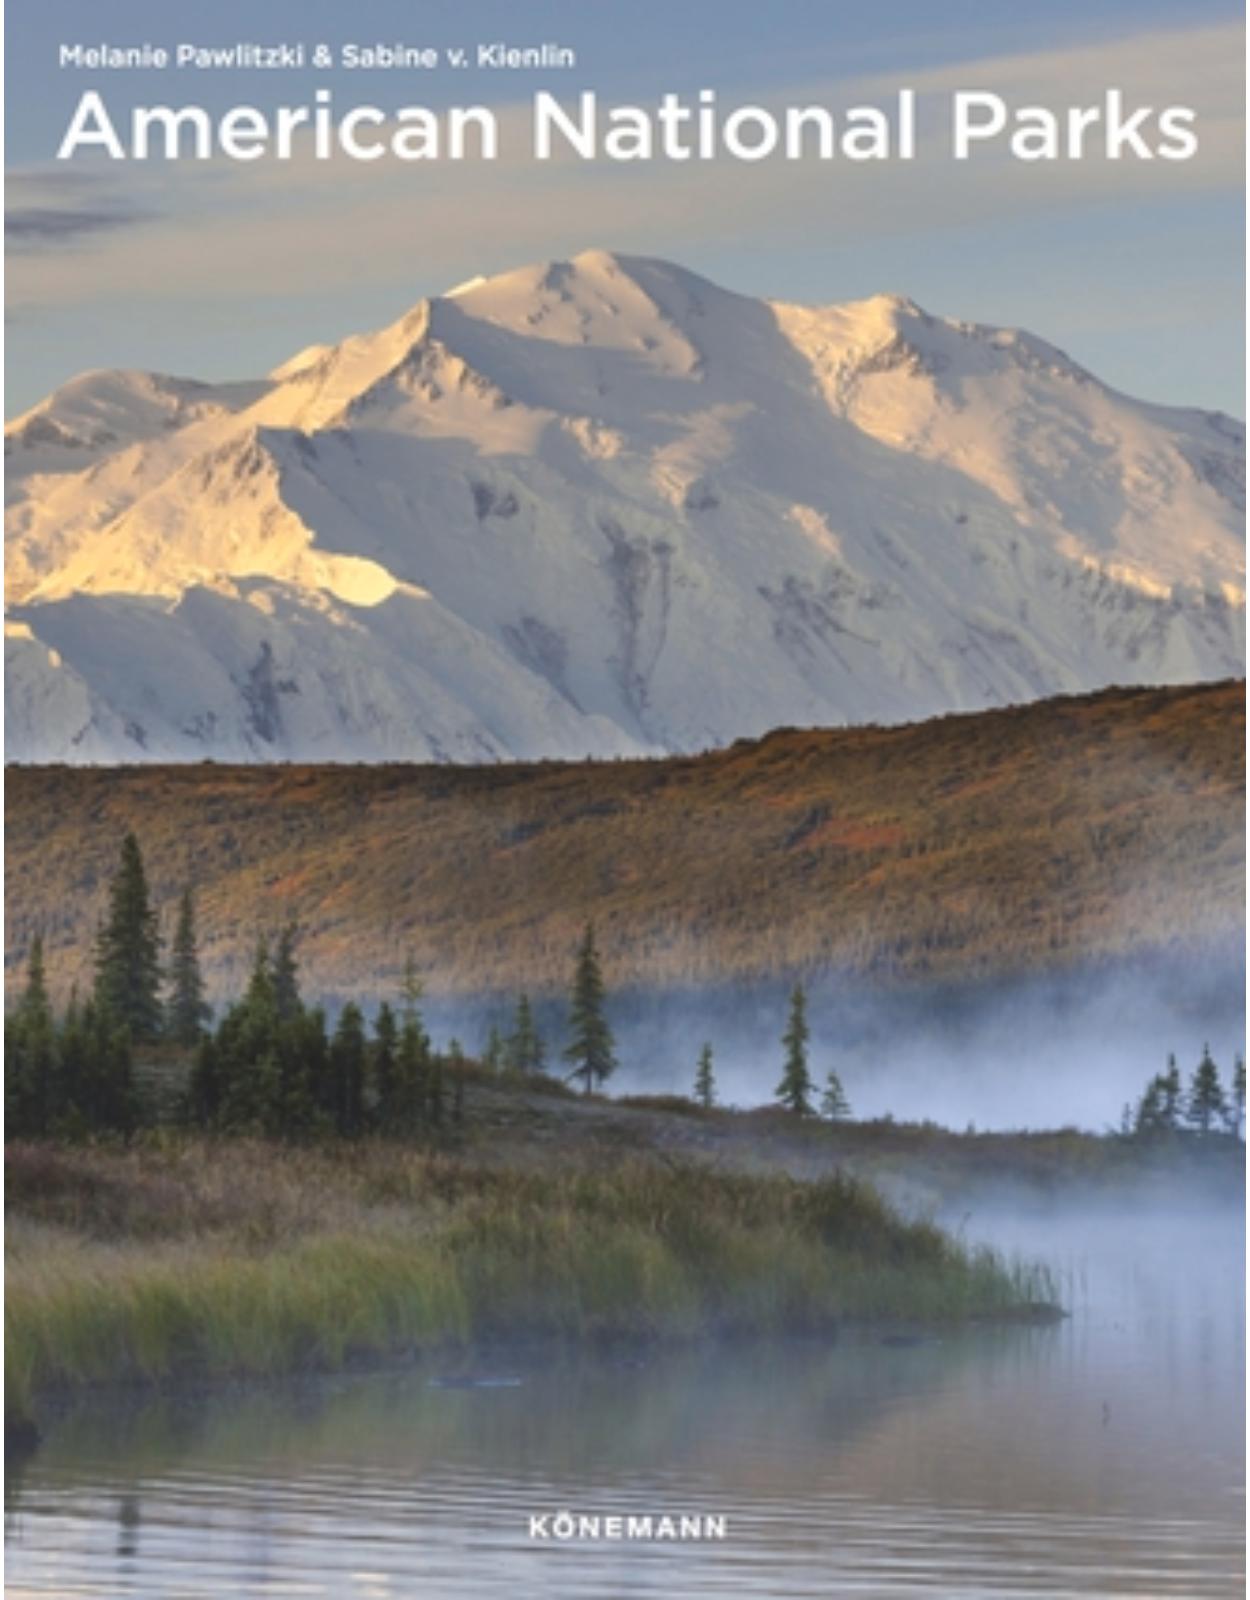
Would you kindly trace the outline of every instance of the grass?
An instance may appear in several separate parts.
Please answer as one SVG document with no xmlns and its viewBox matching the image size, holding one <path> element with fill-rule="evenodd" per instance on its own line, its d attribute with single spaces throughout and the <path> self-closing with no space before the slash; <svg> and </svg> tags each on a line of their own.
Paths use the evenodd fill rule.
<svg viewBox="0 0 1250 1600">
<path fill-rule="evenodd" d="M 293 1150 L 256 1143 L 156 1138 L 130 1148 L 14 1146 L 7 1153 L 6 1411 L 21 1416 L 49 1389 L 111 1381 L 279 1373 L 504 1338 L 598 1341 L 791 1332 L 830 1333 L 847 1320 L 949 1321 L 1027 1313 L 1056 1298 L 1047 1273 L 963 1245 L 929 1224 L 904 1220 L 864 1183 L 839 1175 L 804 1184 L 782 1176 L 736 1176 L 676 1161 L 627 1159 L 612 1167 L 569 1159 L 556 1169 L 493 1167 L 480 1161 L 380 1145 Z"/>
<path fill-rule="evenodd" d="M 753 981 L 830 971 L 882 982 L 959 982 L 1185 949 L 1239 952 L 1244 928 L 1244 685 L 1228 683 L 1165 689 L 1118 690 L 894 728 L 784 730 L 704 756 L 672 760 L 491 766 L 10 768 L 6 837 L 7 974 L 17 976 L 34 932 L 42 930 L 56 998 L 89 984 L 92 941 L 124 831 L 137 831 L 158 905 L 169 914 L 186 885 L 196 886 L 202 950 L 215 999 L 241 989 L 255 949 L 258 905 L 275 928 L 297 920 L 305 993 L 373 1001 L 396 990 L 410 950 L 432 996 L 563 992 L 581 925 L 594 916 L 610 984 L 620 991 Z"/>
</svg>

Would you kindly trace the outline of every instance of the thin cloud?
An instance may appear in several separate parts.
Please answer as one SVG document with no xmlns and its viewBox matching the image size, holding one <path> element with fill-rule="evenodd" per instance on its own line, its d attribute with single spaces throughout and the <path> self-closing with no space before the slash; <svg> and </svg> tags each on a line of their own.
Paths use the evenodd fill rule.
<svg viewBox="0 0 1250 1600">
<path fill-rule="evenodd" d="M 19 250 L 34 251 L 74 244 L 86 237 L 130 227 L 150 220 L 146 214 L 137 211 L 36 208 L 7 210 L 4 223 L 6 243 Z"/>
<path fill-rule="evenodd" d="M 66 250 L 100 235 L 121 231 L 153 220 L 154 212 L 137 206 L 130 197 L 120 194 L 106 175 L 84 171 L 56 170 L 35 172 L 19 171 L 8 175 L 8 201 L 4 221 L 6 248 L 27 255 Z"/>
</svg>

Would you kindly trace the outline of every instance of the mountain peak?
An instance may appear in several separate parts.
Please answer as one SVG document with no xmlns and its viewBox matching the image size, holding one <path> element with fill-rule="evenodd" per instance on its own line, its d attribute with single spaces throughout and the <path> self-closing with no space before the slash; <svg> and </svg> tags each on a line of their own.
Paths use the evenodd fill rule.
<svg viewBox="0 0 1250 1600">
<path fill-rule="evenodd" d="M 815 307 L 739 296 L 672 262 L 596 249 L 464 282 L 376 331 L 305 349 L 256 384 L 211 385 L 130 372 L 83 374 L 9 428 L 9 755 L 24 759 L 476 759 L 693 750 L 784 724 L 894 721 L 1123 683 L 1179 681 L 1237 673 L 1242 651 L 1244 432 L 1212 414 L 1150 406 L 1113 393 L 1035 335 L 935 317 L 899 293 Z"/>
</svg>

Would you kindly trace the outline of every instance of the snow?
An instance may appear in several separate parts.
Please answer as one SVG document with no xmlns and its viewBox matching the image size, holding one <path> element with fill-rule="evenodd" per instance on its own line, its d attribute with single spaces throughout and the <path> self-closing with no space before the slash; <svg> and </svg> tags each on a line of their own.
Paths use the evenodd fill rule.
<svg viewBox="0 0 1250 1600">
<path fill-rule="evenodd" d="M 813 309 L 740 297 L 667 262 L 594 252 L 461 284 L 377 332 L 307 349 L 256 383 L 212 386 L 140 373 L 85 373 L 8 426 L 9 759 L 493 759 L 691 750 L 782 725 L 894 721 L 1119 683 L 1182 681 L 1241 673 L 1244 642 L 1244 428 L 1226 415 L 1148 405 L 1112 391 L 1040 337 L 933 317 L 897 294 Z"/>
</svg>

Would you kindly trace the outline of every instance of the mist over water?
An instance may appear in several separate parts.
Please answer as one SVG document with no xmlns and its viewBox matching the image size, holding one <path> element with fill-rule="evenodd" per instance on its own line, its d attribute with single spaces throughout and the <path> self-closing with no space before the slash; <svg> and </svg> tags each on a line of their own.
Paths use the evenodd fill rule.
<svg viewBox="0 0 1250 1600">
<path fill-rule="evenodd" d="M 1237 1209 L 1195 1211 L 1180 1194 L 1160 1192 L 1158 1208 L 1131 1213 L 1072 1205 L 1025 1217 L 973 1195 L 959 1222 L 969 1237 L 1045 1257 L 1072 1315 L 1058 1326 L 949 1329 L 903 1345 L 882 1342 L 880 1331 L 847 1329 L 841 1338 L 654 1349 L 624 1357 L 588 1347 L 577 1357 L 528 1348 L 430 1360 L 404 1371 L 80 1405 L 52 1425 L 44 1448 L 8 1482 L 7 1593 L 84 1600 L 199 1600 L 299 1595 L 324 1600 L 491 1600 L 543 1594 L 562 1600 L 619 1600 L 619 1596 L 871 1596 L 875 1600 L 1075 1600 L 1102 1595 L 1221 1600 L 1243 1593 L 1244 1229 Z M 532 1541 L 528 1518 L 562 1511 L 603 1515 L 684 1512 L 725 1517 L 725 1540 L 683 1544 Z M 483 1387 L 445 1386 L 446 1376 L 487 1379 Z"/>
<path fill-rule="evenodd" d="M 1003 1130 L 1073 1126 L 1099 1132 L 1119 1125 L 1124 1104 L 1134 1103 L 1173 1050 L 1186 1079 L 1209 1042 L 1227 1088 L 1235 1052 L 1244 1051 L 1244 970 L 1234 959 L 1208 958 L 1089 970 L 976 986 L 883 988 L 818 977 L 807 982 L 811 1073 L 818 1086 L 831 1068 L 840 1075 L 856 1119 L 893 1115 L 899 1121 L 930 1121 L 955 1129 Z M 690 1092 L 702 1042 L 712 1042 L 720 1102 L 745 1107 L 771 1103 L 780 1072 L 790 984 L 773 983 L 704 990 L 609 993 L 609 1011 L 621 1061 L 609 1092 Z M 437 1040 L 457 1037 L 471 1056 L 482 1049 L 491 1024 L 506 1036 L 511 1026 L 510 1002 L 494 997 L 476 1003 L 429 1001 L 426 1014 Z M 559 1073 L 568 1013 L 560 1000 L 537 998 L 534 1011 L 547 1043 L 550 1069 Z"/>
</svg>

